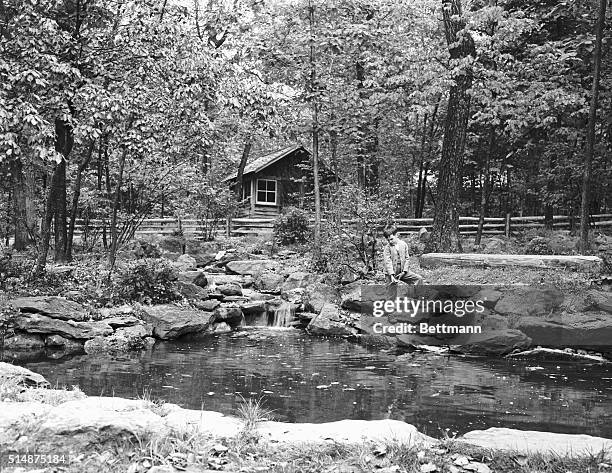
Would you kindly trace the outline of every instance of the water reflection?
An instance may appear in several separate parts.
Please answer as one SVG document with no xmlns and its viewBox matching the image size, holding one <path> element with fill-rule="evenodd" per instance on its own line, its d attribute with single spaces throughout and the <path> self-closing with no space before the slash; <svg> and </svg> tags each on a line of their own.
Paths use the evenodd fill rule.
<svg viewBox="0 0 612 473">
<path fill-rule="evenodd" d="M 497 426 L 570 433 L 584 433 L 607 437 L 612 437 L 612 372 L 608 367 L 511 361 L 500 359 L 473 359 L 417 354 L 398 357 L 341 340 L 312 338 L 294 329 L 262 329 L 174 342 L 157 343 L 149 352 L 120 359 L 80 356 L 67 360 L 46 360 L 27 363 L 28 367 L 44 375 L 50 382 L 65 385 L 77 384 L 89 395 L 112 395 L 135 398 L 148 388 L 154 397 L 186 407 L 233 413 L 243 397 L 263 398 L 266 407 L 274 410 L 278 420 L 294 422 L 323 422 L 342 419 L 398 419 L 414 424 L 423 432 L 438 437 L 446 429 L 450 434 Z"/>
</svg>

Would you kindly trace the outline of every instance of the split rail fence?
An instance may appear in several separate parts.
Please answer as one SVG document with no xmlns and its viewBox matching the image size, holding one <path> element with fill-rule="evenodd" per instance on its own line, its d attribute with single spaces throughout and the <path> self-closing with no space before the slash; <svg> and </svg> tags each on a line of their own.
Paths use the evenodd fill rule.
<svg viewBox="0 0 612 473">
<path fill-rule="evenodd" d="M 159 219 L 144 219 L 136 229 L 135 235 L 171 235 L 181 231 L 185 235 L 200 237 L 211 232 L 202 222 L 196 219 L 161 218 Z M 483 234 L 487 235 L 504 234 L 509 235 L 514 232 L 524 231 L 533 228 L 539 228 L 544 227 L 544 216 L 509 216 L 505 217 L 488 217 L 484 219 Z M 271 233 L 275 219 L 265 218 L 254 219 L 248 218 L 236 218 L 220 222 L 214 232 L 215 234 L 238 235 L 258 235 Z M 400 234 L 417 232 L 423 227 L 430 230 L 433 222 L 433 218 L 399 218 L 394 220 Z M 108 222 L 100 220 L 91 220 L 87 222 L 78 219 L 75 228 L 75 235 L 82 235 L 86 232 L 109 230 Z M 472 235 L 476 233 L 478 226 L 478 217 L 459 217 L 459 232 L 464 235 Z M 567 229 L 579 227 L 580 218 L 567 216 L 553 216 L 553 225 L 554 229 Z M 612 228 L 612 214 L 598 214 L 590 217 L 591 228 L 595 229 Z M 359 220 L 343 220 L 342 223 L 348 226 L 359 226 Z M 380 230 L 384 226 L 385 222 L 380 222 Z"/>
</svg>

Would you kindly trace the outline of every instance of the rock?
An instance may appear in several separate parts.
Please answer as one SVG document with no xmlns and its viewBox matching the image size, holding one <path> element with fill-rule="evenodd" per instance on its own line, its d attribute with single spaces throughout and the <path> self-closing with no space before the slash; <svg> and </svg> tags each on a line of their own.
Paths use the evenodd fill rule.
<svg viewBox="0 0 612 473">
<path fill-rule="evenodd" d="M 479 430 L 468 432 L 456 440 L 488 449 L 511 451 L 515 453 L 553 455 L 561 457 L 568 456 L 589 456 L 603 451 L 605 456 L 610 459 L 612 450 L 612 440 L 588 435 L 564 434 L 534 431 L 527 431 L 505 428 L 490 428 L 486 430 Z"/>
<path fill-rule="evenodd" d="M 256 430 L 262 438 L 270 442 L 289 443 L 320 443 L 361 444 L 371 442 L 386 442 L 390 438 L 409 448 L 435 442 L 435 440 L 420 433 L 413 425 L 397 420 L 386 419 L 369 421 L 361 420 L 344 420 L 317 424 L 303 423 L 294 424 L 278 422 L 261 422 Z"/>
<path fill-rule="evenodd" d="M 178 281 L 177 284 L 177 289 L 181 295 L 187 299 L 205 299 L 209 296 L 207 290 L 197 285 L 188 282 Z"/>
<path fill-rule="evenodd" d="M 319 314 L 309 322 L 307 329 L 310 333 L 318 335 L 345 336 L 356 335 L 357 331 L 354 327 L 348 326 L 342 318 L 339 308 L 335 305 L 330 303 L 326 303 Z"/>
<path fill-rule="evenodd" d="M 421 243 L 426 243 L 430 240 L 431 236 L 431 233 L 424 227 L 423 227 L 419 230 L 418 237 L 418 238 Z"/>
<path fill-rule="evenodd" d="M 57 334 L 68 338 L 79 339 L 90 339 L 96 336 L 101 336 L 110 335 L 113 331 L 111 326 L 102 321 L 82 322 L 77 322 L 70 320 L 62 320 L 39 314 L 25 314 L 18 316 L 15 320 L 15 324 L 19 329 L 30 333 L 51 334 Z"/>
<path fill-rule="evenodd" d="M 23 313 L 32 313 L 41 314 L 54 319 L 82 321 L 87 318 L 87 313 L 81 304 L 58 297 L 44 296 L 38 297 L 25 297 L 16 299 L 11 301 L 12 305 Z"/>
<path fill-rule="evenodd" d="M 478 293 L 474 295 L 473 300 L 479 300 L 483 301 L 483 305 L 488 308 L 494 308 L 496 304 L 502 296 L 502 293 L 494 287 L 483 286 Z"/>
<path fill-rule="evenodd" d="M 145 344 L 143 338 L 151 334 L 143 325 L 128 327 L 119 329 L 112 335 L 104 337 L 96 337 L 85 342 L 84 349 L 87 354 L 97 354 L 106 353 L 110 354 L 121 353 L 144 348 Z"/>
<path fill-rule="evenodd" d="M 567 309 L 580 313 L 590 311 L 596 311 L 598 310 L 607 312 L 612 314 L 612 292 L 608 292 L 593 290 L 591 290 L 585 293 L 582 293 L 570 299 L 567 305 Z"/>
<path fill-rule="evenodd" d="M 266 312 L 267 308 L 267 303 L 263 300 L 257 300 L 259 301 L 247 302 L 240 304 L 241 311 L 245 314 L 256 314 Z"/>
<path fill-rule="evenodd" d="M 153 335 L 153 327 L 149 325 L 138 324 L 138 325 L 131 326 L 119 328 L 115 331 L 115 335 L 126 337 L 137 337 L 142 338 L 149 337 Z"/>
<path fill-rule="evenodd" d="M 182 254 L 185 249 L 185 238 L 181 236 L 168 235 L 162 238 L 159 242 L 159 247 L 166 252 L 172 252 Z"/>
<path fill-rule="evenodd" d="M 188 308 L 184 308 L 169 304 L 145 307 L 143 318 L 153 326 L 153 333 L 155 337 L 162 339 L 173 339 L 189 333 L 201 333 L 206 331 L 211 322 L 213 314 L 210 312 L 204 312 Z"/>
<path fill-rule="evenodd" d="M 164 435 L 167 430 L 161 417 L 151 410 L 152 403 L 145 401 L 130 400 L 118 398 L 90 397 L 85 399 L 66 402 L 51 409 L 39 424 L 37 433 L 44 442 L 49 442 L 57 448 L 68 448 L 72 450 L 89 446 L 98 446 L 108 441 L 116 441 L 120 439 L 133 440 L 141 439 L 154 434 Z"/>
<path fill-rule="evenodd" d="M 63 337 L 59 335 L 50 335 L 45 338 L 45 342 L 46 346 L 54 348 L 61 348 L 69 352 L 80 352 L 83 348 L 83 344 L 79 341 Z"/>
<path fill-rule="evenodd" d="M 506 354 L 518 349 L 527 349 L 531 344 L 531 339 L 520 330 L 506 329 L 504 330 L 483 330 L 483 333 L 477 334 L 461 335 L 453 339 L 453 348 L 460 353 L 481 354 Z"/>
<path fill-rule="evenodd" d="M 252 276 L 248 275 L 219 274 L 212 274 L 208 276 L 209 280 L 209 284 L 221 285 L 230 284 L 240 285 L 242 287 L 248 287 L 253 284 L 253 280 Z"/>
<path fill-rule="evenodd" d="M 232 327 L 236 327 L 240 325 L 244 319 L 242 310 L 238 307 L 217 307 L 214 312 L 214 318 L 215 322 L 225 322 Z"/>
<path fill-rule="evenodd" d="M 307 309 L 317 313 L 321 312 L 324 305 L 328 303 L 334 303 L 338 302 L 339 294 L 335 288 L 329 285 L 321 283 L 316 283 L 306 287 L 304 298 L 305 304 Z"/>
<path fill-rule="evenodd" d="M 176 262 L 172 263 L 178 270 L 183 272 L 197 269 L 197 262 L 195 258 L 186 254 L 182 254 L 184 255 L 179 256 Z"/>
<path fill-rule="evenodd" d="M 612 316 L 606 313 L 601 318 L 596 314 L 580 314 L 572 320 L 569 315 L 560 316 L 555 319 L 546 320 L 536 317 L 521 317 L 513 326 L 532 338 L 534 345 L 540 345 L 550 347 L 575 347 L 604 348 L 608 350 L 612 339 Z"/>
<path fill-rule="evenodd" d="M 6 350 L 21 350 L 38 349 L 43 348 L 45 344 L 42 336 L 33 334 L 19 332 L 11 337 L 5 338 L 4 341 L 3 348 Z"/>
<path fill-rule="evenodd" d="M 135 325 L 141 322 L 141 320 L 135 316 L 131 315 L 127 315 L 125 316 L 114 316 L 102 319 L 103 322 L 109 325 L 114 329 L 122 327 L 126 327 Z"/>
<path fill-rule="evenodd" d="M 206 274 L 202 271 L 195 270 L 197 271 L 183 271 L 178 274 L 178 280 L 182 282 L 187 283 L 194 284 L 202 288 L 206 288 L 208 284 L 208 280 Z"/>
<path fill-rule="evenodd" d="M 232 331 L 231 327 L 225 322 L 220 322 L 222 323 L 215 323 L 213 326 L 213 330 L 211 330 L 215 333 L 227 333 Z"/>
<path fill-rule="evenodd" d="M 221 302 L 215 299 L 209 299 L 211 300 L 206 300 L 194 301 L 193 304 L 194 305 L 200 310 L 209 312 L 214 311 L 219 305 L 220 307 Z"/>
<path fill-rule="evenodd" d="M 298 271 L 290 274 L 288 276 L 284 282 L 281 287 L 281 291 L 284 292 L 299 288 L 304 288 L 310 284 L 317 283 L 319 278 L 317 275 L 305 272 Z"/>
<path fill-rule="evenodd" d="M 547 315 L 559 307 L 563 301 L 563 295 L 558 289 L 550 287 L 545 288 L 531 287 L 517 287 L 504 291 L 503 295 L 495 305 L 494 310 L 498 313 L 506 315 L 512 314 L 527 315 L 538 315 L 543 314 Z"/>
<path fill-rule="evenodd" d="M 562 231 L 560 232 L 556 232 L 549 237 L 548 242 L 548 247 L 553 254 L 562 255 L 570 255 L 575 253 L 575 248 L 578 242 L 578 238 L 570 236 L 568 231 Z"/>
<path fill-rule="evenodd" d="M 235 284 L 225 284 L 217 286 L 217 291 L 222 294 L 226 296 L 242 296 L 242 289 L 239 285 Z"/>
<path fill-rule="evenodd" d="M 273 292 L 279 293 L 282 285 L 285 279 L 283 275 L 276 273 L 267 272 L 259 275 L 255 281 L 254 286 L 257 290 Z"/>
<path fill-rule="evenodd" d="M 229 261 L 226 265 L 226 270 L 233 274 L 248 275 L 255 276 L 260 274 L 267 269 L 272 268 L 275 264 L 275 262 L 271 260 L 235 260 L 233 261 Z"/>
<path fill-rule="evenodd" d="M 49 386 L 48 381 L 41 375 L 33 372 L 23 367 L 14 365 L 4 362 L 0 362 L 0 382 L 5 382 L 9 380 L 13 380 L 17 383 L 26 386 L 35 386 L 42 387 Z M 0 412 L 2 412 L 1 408 Z"/>
</svg>

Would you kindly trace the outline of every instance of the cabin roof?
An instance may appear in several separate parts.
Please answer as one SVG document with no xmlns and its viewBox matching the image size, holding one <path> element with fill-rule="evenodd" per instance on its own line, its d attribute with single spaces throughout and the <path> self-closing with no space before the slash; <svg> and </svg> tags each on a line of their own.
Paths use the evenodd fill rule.
<svg viewBox="0 0 612 473">
<path fill-rule="evenodd" d="M 309 151 L 301 145 L 292 145 L 294 146 L 287 147 L 259 157 L 247 164 L 243 172 L 243 176 L 252 173 L 257 173 L 274 163 L 301 149 L 307 153 L 309 153 Z M 237 172 L 234 172 L 222 180 L 227 181 L 237 178 Z"/>
</svg>

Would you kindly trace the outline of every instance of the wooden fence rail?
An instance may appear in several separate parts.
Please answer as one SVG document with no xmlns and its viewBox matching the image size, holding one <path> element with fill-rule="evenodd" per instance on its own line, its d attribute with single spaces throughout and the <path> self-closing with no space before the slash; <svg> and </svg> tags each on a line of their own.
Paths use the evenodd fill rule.
<svg viewBox="0 0 612 473">
<path fill-rule="evenodd" d="M 201 235 L 207 229 L 203 222 L 196 219 L 159 218 L 143 220 L 136 230 L 136 235 L 172 235 L 181 230 L 184 235 L 196 236 Z M 516 216 L 511 218 L 495 217 L 488 217 L 484 218 L 483 233 L 488 235 L 501 234 L 507 234 L 532 228 L 540 228 L 544 226 L 544 216 Z M 215 232 L 236 235 L 261 234 L 271 233 L 275 219 L 267 218 L 252 219 L 246 218 L 236 218 L 229 221 L 220 222 Z M 430 230 L 433 222 L 433 218 L 398 218 L 393 221 L 401 234 L 417 232 L 423 227 Z M 83 235 L 86 231 L 90 233 L 109 229 L 109 222 L 101 220 L 76 220 L 75 235 Z M 459 227 L 461 234 L 468 235 L 475 234 L 478 227 L 478 217 L 459 217 Z M 593 228 L 599 229 L 612 227 L 612 214 L 599 214 L 590 216 L 590 223 Z M 580 221 L 578 217 L 562 216 L 553 216 L 553 225 L 554 229 L 568 229 L 571 225 L 578 226 Z M 356 226 L 361 223 L 357 220 L 342 220 L 343 225 Z M 387 223 L 381 221 L 378 226 L 380 230 Z"/>
</svg>

